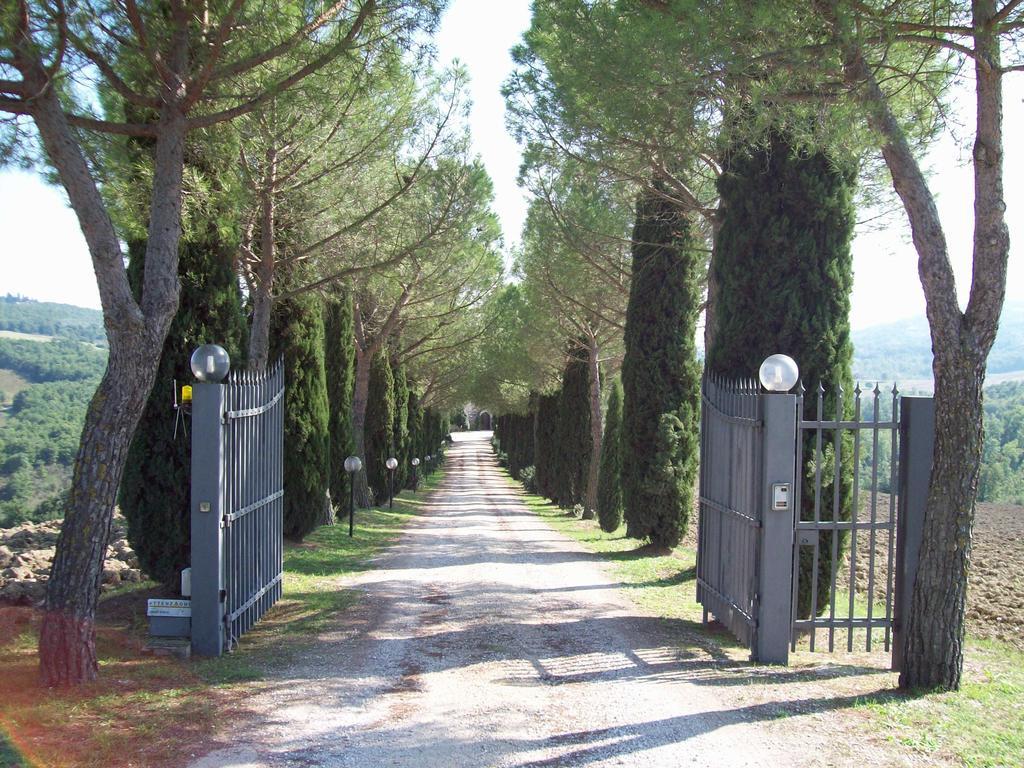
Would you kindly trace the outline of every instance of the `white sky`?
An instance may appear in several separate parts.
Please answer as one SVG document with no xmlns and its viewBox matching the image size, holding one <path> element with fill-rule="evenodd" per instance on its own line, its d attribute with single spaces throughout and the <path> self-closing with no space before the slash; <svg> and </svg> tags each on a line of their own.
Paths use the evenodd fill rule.
<svg viewBox="0 0 1024 768">
<path fill-rule="evenodd" d="M 476 152 L 480 154 L 494 182 L 496 210 L 502 221 L 507 245 L 517 243 L 526 212 L 526 199 L 515 183 L 521 156 L 518 147 L 506 131 L 500 87 L 513 66 L 508 52 L 529 25 L 529 0 L 485 2 L 478 0 L 452 0 L 436 39 L 441 65 L 458 58 L 470 71 L 473 106 L 470 120 Z M 99 307 L 98 292 L 84 240 L 62 190 L 51 188 L 35 177 L 20 171 L 3 171 L 0 180 L 0 293 L 16 293 L 40 300 Z M 851 322 L 855 329 L 903 318 L 924 315 L 924 301 L 916 270 L 916 258 L 903 216 L 898 214 L 887 229 L 858 233 L 854 243 L 854 281 Z M 973 191 L 970 166 L 962 163 L 962 153 L 951 139 L 944 139 L 931 154 L 933 180 L 962 299 L 969 288 Z M 1006 79 L 1004 116 L 1007 217 L 1013 244 L 1024 241 L 1024 146 L 1018 139 L 1024 132 L 1024 75 L 1014 75 Z M 1007 298 L 1024 300 L 1024 273 L 1018 247 L 1011 251 Z M 969 114 L 971 103 L 962 106 Z"/>
</svg>

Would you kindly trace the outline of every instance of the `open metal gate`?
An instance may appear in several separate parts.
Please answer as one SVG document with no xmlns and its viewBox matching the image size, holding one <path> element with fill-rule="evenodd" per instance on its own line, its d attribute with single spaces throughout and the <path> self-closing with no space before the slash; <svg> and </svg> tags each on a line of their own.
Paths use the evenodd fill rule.
<svg viewBox="0 0 1024 768">
<path fill-rule="evenodd" d="M 931 398 L 902 398 L 895 387 L 884 395 L 879 387 L 867 394 L 857 387 L 847 408 L 841 389 L 830 396 L 819 386 L 809 419 L 802 387 L 799 395 L 763 393 L 754 381 L 728 381 L 706 376 L 702 388 L 701 451 L 697 567 L 697 598 L 704 608 L 704 619 L 712 615 L 751 649 L 752 659 L 783 664 L 806 635 L 809 651 L 820 650 L 817 634 L 827 632 L 827 649 L 832 653 L 840 641 L 851 652 L 861 641 L 870 652 L 877 636 L 897 669 L 902 659 L 901 618 L 910 600 L 920 541 L 934 435 L 934 408 Z"/>
<path fill-rule="evenodd" d="M 219 655 L 233 646 L 281 596 L 283 569 L 283 498 L 284 368 L 282 360 L 263 373 L 241 371 L 232 373 L 226 383 L 198 383 L 193 386 L 192 485 L 192 648 L 198 654 Z"/>
<path fill-rule="evenodd" d="M 763 438 L 762 402 L 754 382 L 728 382 L 709 377 L 703 384 L 697 571 L 697 599 L 704 609 L 704 621 L 710 612 L 742 642 L 753 647 L 756 633 L 762 509 L 761 499 Z"/>
</svg>

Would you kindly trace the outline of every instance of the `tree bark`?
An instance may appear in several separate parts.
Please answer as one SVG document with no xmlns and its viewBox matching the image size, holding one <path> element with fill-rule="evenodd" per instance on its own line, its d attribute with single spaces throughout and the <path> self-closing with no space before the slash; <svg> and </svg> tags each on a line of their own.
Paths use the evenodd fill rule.
<svg viewBox="0 0 1024 768">
<path fill-rule="evenodd" d="M 51 578 L 48 582 L 44 616 L 40 634 L 39 649 L 41 682 L 47 686 L 67 686 L 95 680 L 98 672 L 95 642 L 94 619 L 101 584 L 104 558 L 109 541 L 114 506 L 131 440 L 155 376 L 162 344 L 153 339 L 150 344 L 112 342 L 110 363 L 88 409 L 76 461 L 68 503 L 56 548 Z M 122 346 L 136 347 L 126 351 Z"/>
<path fill-rule="evenodd" d="M 599 347 L 595 336 L 591 335 L 588 341 L 588 366 L 591 446 L 592 444 L 586 487 L 583 519 L 595 519 L 597 512 L 598 484 L 602 443 L 602 422 Z"/>
<path fill-rule="evenodd" d="M 273 306 L 273 288 L 276 264 L 275 197 L 274 189 L 276 184 L 277 162 L 276 150 L 272 146 L 267 149 L 265 174 L 260 192 L 260 260 L 256 273 L 256 288 L 253 298 L 253 316 L 250 334 L 249 365 L 252 370 L 265 371 L 269 363 L 270 331 Z"/>
</svg>

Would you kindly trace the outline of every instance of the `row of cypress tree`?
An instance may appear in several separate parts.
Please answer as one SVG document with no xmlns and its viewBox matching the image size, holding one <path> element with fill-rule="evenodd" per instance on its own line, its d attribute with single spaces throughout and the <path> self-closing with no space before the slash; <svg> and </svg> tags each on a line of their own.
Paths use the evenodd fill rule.
<svg viewBox="0 0 1024 768">
<path fill-rule="evenodd" d="M 128 535 L 143 570 L 155 580 L 173 587 L 190 557 L 189 491 L 190 487 L 190 440 L 171 406 L 170 381 L 190 382 L 189 359 L 193 348 L 204 343 L 219 343 L 228 350 L 234 367 L 245 366 L 247 327 L 242 298 L 231 265 L 232 248 L 212 229 L 206 236 L 184 242 L 181 251 L 182 301 L 163 350 L 159 380 L 168 386 L 155 388 L 130 449 L 131 459 L 120 490 L 120 507 L 128 523 Z M 351 413 L 354 379 L 354 344 L 352 302 L 344 292 L 323 296 L 307 292 L 276 302 L 272 326 L 272 356 L 284 358 L 286 384 L 284 439 L 284 534 L 299 541 L 319 524 L 332 524 L 336 508 L 346 504 L 348 480 L 343 462 L 352 452 Z M 421 408 L 407 381 L 406 373 L 385 348 L 374 361 L 368 407 L 366 468 L 377 499 L 385 498 L 388 490 L 385 460 L 392 455 L 400 460 L 395 479 L 396 492 L 409 484 L 409 459 L 435 452 L 447 433 L 447 420 L 434 410 Z M 141 280 L 143 244 L 133 244 L 130 271 L 134 281 Z"/>
<path fill-rule="evenodd" d="M 639 199 L 633 235 L 633 276 L 627 309 L 622 384 L 613 385 L 601 448 L 597 511 L 602 528 L 615 531 L 625 514 L 628 536 L 644 540 L 659 548 L 677 545 L 688 525 L 697 468 L 700 370 L 696 355 L 694 331 L 701 301 L 703 259 L 688 221 L 657 184 L 652 191 Z M 584 344 L 571 341 L 559 391 L 533 398 L 534 409 L 525 417 L 499 417 L 496 424 L 499 449 L 508 451 L 510 465 L 524 466 L 532 457 L 519 453 L 524 443 L 518 436 L 525 421 L 534 421 L 533 453 L 536 491 L 569 510 L 583 503 L 592 451 L 587 361 Z"/>
<path fill-rule="evenodd" d="M 822 153 L 796 149 L 785 134 L 774 130 L 762 141 L 732 148 L 718 183 L 723 215 L 711 263 L 716 295 L 708 321 L 716 331 L 706 361 L 707 369 L 728 377 L 750 378 L 766 356 L 782 350 L 798 360 L 804 380 L 825 384 L 825 412 L 834 413 L 838 389 L 852 389 L 849 296 L 852 285 L 853 190 L 857 170 Z M 604 425 L 597 511 L 601 528 L 613 532 L 625 518 L 627 534 L 662 548 L 676 545 L 688 527 L 699 458 L 700 367 L 695 348 L 696 319 L 701 306 L 704 256 L 688 220 L 657 181 L 638 202 L 632 244 L 633 269 L 626 323 L 622 384 L 612 384 Z M 518 468 L 534 459 L 536 491 L 568 508 L 577 502 L 578 472 L 588 459 L 589 443 L 576 440 L 586 407 L 576 391 L 575 361 L 570 353 L 560 391 L 533 397 L 528 415 L 497 418 L 498 441 Z M 825 520 L 838 508 L 840 519 L 849 519 L 852 490 L 852 464 L 843 465 L 836 488 L 831 444 L 823 451 L 821 511 Z M 819 577 L 829 583 L 831 541 L 820 542 Z M 803 474 L 815 475 L 813 445 L 804 442 Z M 811 613 L 810 590 L 801 590 L 798 609 L 803 617 Z M 801 556 L 802 585 L 811 583 L 811 560 Z M 814 497 L 805 493 L 801 518 L 812 518 Z M 519 436 L 532 419 L 534 439 L 528 443 Z M 819 589 L 817 612 L 830 599 L 828 589 Z M 843 416 L 849 418 L 853 398 L 845 398 Z"/>
</svg>

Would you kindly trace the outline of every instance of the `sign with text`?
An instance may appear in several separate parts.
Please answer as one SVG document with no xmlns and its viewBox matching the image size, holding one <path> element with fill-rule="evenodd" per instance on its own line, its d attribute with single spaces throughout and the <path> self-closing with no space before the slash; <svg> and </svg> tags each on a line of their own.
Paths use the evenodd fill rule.
<svg viewBox="0 0 1024 768">
<path fill-rule="evenodd" d="M 149 599 L 147 607 L 147 615 L 151 617 L 191 617 L 191 601 L 186 599 Z"/>
</svg>

